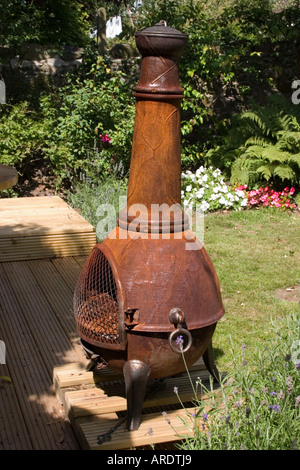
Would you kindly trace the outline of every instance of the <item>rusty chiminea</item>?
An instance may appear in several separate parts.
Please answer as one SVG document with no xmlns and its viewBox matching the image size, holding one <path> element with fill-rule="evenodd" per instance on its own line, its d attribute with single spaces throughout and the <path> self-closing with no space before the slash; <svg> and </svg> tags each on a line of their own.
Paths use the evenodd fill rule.
<svg viewBox="0 0 300 470">
<path fill-rule="evenodd" d="M 124 374 L 127 398 L 128 430 L 138 428 L 148 378 L 161 378 L 183 372 L 185 367 L 182 357 L 182 348 L 188 368 L 202 356 L 207 368 L 213 375 L 217 375 L 212 356 L 212 338 L 217 322 L 224 313 L 217 276 L 208 254 L 188 226 L 188 219 L 181 207 L 180 103 L 184 93 L 179 83 L 178 65 L 187 43 L 187 36 L 168 26 L 163 21 L 136 34 L 136 44 L 142 56 L 140 79 L 134 93 L 136 100 L 136 114 L 127 197 L 127 207 L 119 213 L 118 225 L 103 242 L 95 246 L 86 263 L 79 278 L 74 295 L 74 309 L 78 332 L 87 355 L 99 365 Z M 189 249 L 191 242 L 194 249 Z"/>
</svg>

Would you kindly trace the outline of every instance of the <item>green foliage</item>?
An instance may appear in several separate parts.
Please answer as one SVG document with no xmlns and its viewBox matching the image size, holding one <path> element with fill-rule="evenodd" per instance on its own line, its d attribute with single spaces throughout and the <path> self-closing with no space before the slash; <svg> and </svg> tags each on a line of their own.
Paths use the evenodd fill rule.
<svg viewBox="0 0 300 470">
<path fill-rule="evenodd" d="M 252 105 L 251 110 L 243 112 L 232 119 L 230 128 L 224 144 L 208 151 L 205 157 L 206 161 L 226 171 L 232 183 L 246 184 L 250 187 L 266 182 L 294 185 L 299 186 L 300 179 L 300 109 L 283 99 L 272 98 L 267 106 Z"/>
<path fill-rule="evenodd" d="M 86 15 L 83 11 L 83 4 L 78 1 L 64 0 L 63 1 L 53 0 L 34 1 L 28 0 L 21 1 L 17 0 L 1 0 L 1 12 L 0 43 L 18 47 L 27 42 L 34 42 L 44 45 L 59 46 L 67 44 L 72 45 L 82 45 L 88 42 L 88 36 L 87 34 L 89 26 Z"/>
<path fill-rule="evenodd" d="M 292 7 L 279 14 L 272 13 L 268 0 L 257 0 L 250 2 L 243 0 L 220 2 L 216 0 L 146 0 L 137 8 L 131 0 L 129 4 L 136 31 L 166 19 L 167 24 L 189 35 L 189 43 L 180 63 L 180 80 L 185 93 L 182 103 L 182 162 L 184 170 L 194 170 L 204 163 L 204 156 L 212 143 L 220 145 L 205 156 L 209 165 L 215 161 L 225 175 L 241 175 L 240 183 L 254 178 L 286 180 L 294 183 L 298 177 L 298 118 L 292 123 L 287 112 L 281 116 L 281 125 L 274 131 L 276 135 L 267 133 L 269 128 L 274 130 L 269 121 L 244 115 L 238 124 L 240 142 L 233 145 L 234 132 L 231 132 L 224 145 L 222 138 L 227 133 L 226 122 L 219 117 L 214 106 L 215 99 L 232 86 L 233 81 L 237 82 L 240 72 L 252 77 L 250 83 L 239 83 L 244 99 L 251 95 L 253 82 L 260 85 L 268 83 L 272 77 L 265 73 L 265 64 L 260 57 L 261 49 L 266 41 L 279 41 L 284 29 L 287 40 L 294 41 L 292 23 L 296 25 L 300 22 L 299 10 Z M 19 114 L 18 107 L 2 111 L 0 130 L 4 136 L 2 159 L 13 162 L 22 171 L 22 161 L 44 157 L 60 180 L 73 180 L 88 172 L 92 179 L 112 171 L 112 165 L 122 163 L 124 171 L 128 171 L 133 131 L 135 103 L 132 97 L 132 81 L 136 83 L 134 72 L 125 74 L 113 71 L 107 58 L 98 58 L 96 44 L 89 41 L 82 65 L 70 78 L 68 85 L 40 99 L 38 111 L 30 112 L 30 107 L 24 104 Z M 89 25 L 94 24 L 96 8 L 107 5 L 108 16 L 125 10 L 122 2 L 114 2 L 91 0 L 83 4 L 66 0 L 62 2 L 45 0 L 20 2 L 4 0 L 3 4 L 0 40 L 3 44 L 18 45 L 30 41 L 60 46 L 67 43 L 84 44 Z M 130 26 L 123 35 L 125 40 L 133 41 L 133 30 Z M 8 138 L 8 129 L 12 120 L 12 136 Z M 99 135 L 109 136 L 105 143 Z M 19 131 L 20 142 L 16 139 Z"/>
<path fill-rule="evenodd" d="M 275 322 L 272 317 L 269 324 L 272 334 L 272 340 L 258 350 L 252 363 L 248 362 L 247 347 L 244 343 L 240 351 L 232 350 L 234 372 L 222 380 L 220 389 L 213 392 L 213 386 L 207 388 L 199 378 L 197 384 L 209 397 L 204 401 L 196 399 L 197 406 L 193 415 L 187 415 L 185 420 L 189 429 L 194 425 L 194 437 L 186 439 L 181 448 L 193 450 L 294 450 L 299 449 L 300 414 L 299 363 L 299 319 L 295 314 Z"/>
<path fill-rule="evenodd" d="M 210 140 L 216 143 L 219 139 L 224 127 L 213 110 L 212 101 L 236 80 L 245 101 L 255 86 L 270 88 L 270 83 L 273 84 L 273 75 L 266 69 L 266 65 L 260 56 L 265 43 L 284 40 L 294 42 L 297 28 L 290 26 L 300 24 L 300 11 L 294 6 L 274 14 L 270 0 L 256 0 L 252 2 L 241 0 L 222 2 L 221 7 L 219 2 L 199 0 L 158 0 L 145 0 L 144 4 L 135 13 L 135 24 L 137 29 L 151 26 L 163 18 L 169 25 L 189 35 L 188 46 L 180 62 L 180 77 L 184 92 L 184 98 L 182 104 L 182 159 L 184 167 L 195 169 L 201 161 L 202 154 L 206 152 Z M 240 79 L 243 74 L 250 79 L 244 83 Z"/>
<path fill-rule="evenodd" d="M 28 166 L 42 158 L 45 136 L 43 122 L 39 118 L 38 113 L 30 110 L 27 102 L 22 102 L 13 106 L 5 105 L 0 105 L 0 163 L 15 166 L 22 175 Z"/>
<path fill-rule="evenodd" d="M 93 64 L 89 72 L 82 80 L 78 78 L 75 82 L 71 81 L 65 88 L 61 89 L 57 97 L 47 97 L 42 100 L 42 108 L 44 116 L 53 115 L 47 131 L 48 139 L 48 144 L 45 150 L 45 154 L 51 162 L 55 171 L 61 179 L 78 177 L 81 172 L 87 173 L 93 178 L 111 170 L 112 165 L 122 162 L 124 172 L 128 170 L 131 151 L 132 136 L 135 110 L 135 106 L 123 73 L 118 71 L 112 72 L 105 60 L 99 56 L 96 64 Z M 101 136 L 108 136 L 107 141 L 103 142 Z"/>
<path fill-rule="evenodd" d="M 109 214 L 109 224 L 112 229 L 117 225 L 117 217 L 120 210 L 124 208 L 125 204 L 122 205 L 122 197 L 126 198 L 127 188 L 127 178 L 120 179 L 115 173 L 99 180 L 92 184 L 88 176 L 84 176 L 84 181 L 76 184 L 68 194 L 68 203 L 73 207 L 79 210 L 83 217 L 96 227 L 96 233 L 98 242 L 102 241 L 106 235 L 104 233 L 108 228 L 103 220 Z M 107 214 L 104 210 L 99 211 L 99 206 L 107 208 Z"/>
<path fill-rule="evenodd" d="M 40 109 L 31 111 L 27 102 L 1 106 L 0 139 L 1 163 L 14 165 L 22 175 L 26 166 L 30 163 L 43 159 L 48 165 L 57 178 L 57 184 L 79 180 L 83 175 L 87 175 L 93 180 L 107 174 L 112 173 L 117 166 L 123 175 L 128 171 L 131 152 L 132 138 L 135 110 L 135 104 L 130 89 L 130 85 L 121 71 L 112 71 L 107 63 L 103 58 L 99 57 L 96 63 L 91 66 L 88 73 L 70 80 L 67 86 L 61 88 L 55 93 L 40 98 Z"/>
</svg>

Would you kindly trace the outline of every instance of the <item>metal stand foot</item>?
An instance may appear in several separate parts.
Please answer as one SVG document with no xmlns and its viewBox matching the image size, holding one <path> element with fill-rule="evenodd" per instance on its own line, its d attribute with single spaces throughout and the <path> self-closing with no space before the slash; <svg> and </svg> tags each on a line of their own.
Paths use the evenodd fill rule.
<svg viewBox="0 0 300 470">
<path fill-rule="evenodd" d="M 137 430 L 140 424 L 140 420 L 145 394 L 147 382 L 150 372 L 149 366 L 140 360 L 130 360 L 125 363 L 123 370 L 125 383 L 127 402 L 127 426 L 128 430 Z"/>
<path fill-rule="evenodd" d="M 220 374 L 217 368 L 215 363 L 213 351 L 212 343 L 211 341 L 207 349 L 203 355 L 203 360 L 205 365 L 207 369 L 216 381 L 220 384 L 221 380 Z"/>
</svg>

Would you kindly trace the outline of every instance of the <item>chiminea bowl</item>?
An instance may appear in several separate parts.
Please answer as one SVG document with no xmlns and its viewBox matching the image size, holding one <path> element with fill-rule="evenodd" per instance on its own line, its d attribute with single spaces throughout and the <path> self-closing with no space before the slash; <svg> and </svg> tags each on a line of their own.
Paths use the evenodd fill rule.
<svg viewBox="0 0 300 470">
<path fill-rule="evenodd" d="M 181 208 L 180 102 L 183 95 L 179 82 L 178 63 L 187 42 L 187 36 L 161 23 L 136 34 L 137 45 L 142 55 L 140 79 L 134 93 L 137 103 L 126 208 L 120 212 L 117 226 L 102 243 L 95 245 L 79 277 L 74 296 L 74 311 L 78 332 L 87 355 L 100 367 L 107 367 L 124 374 L 127 397 L 128 429 L 138 429 L 147 378 L 160 378 L 177 374 L 185 370 L 183 354 L 188 368 L 202 356 L 209 371 L 217 378 L 217 374 L 212 355 L 212 338 L 217 323 L 224 313 L 218 279 L 213 265 L 205 249 L 188 226 L 188 218 Z"/>
</svg>

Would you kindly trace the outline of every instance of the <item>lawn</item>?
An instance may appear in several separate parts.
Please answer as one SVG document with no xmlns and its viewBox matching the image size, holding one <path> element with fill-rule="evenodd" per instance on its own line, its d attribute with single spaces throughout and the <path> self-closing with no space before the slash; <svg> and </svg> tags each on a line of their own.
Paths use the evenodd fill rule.
<svg viewBox="0 0 300 470">
<path fill-rule="evenodd" d="M 218 323 L 213 343 L 217 364 L 220 370 L 227 370 L 230 365 L 229 347 L 231 340 L 238 347 L 244 344 L 254 353 L 261 348 L 265 340 L 269 339 L 270 331 L 269 325 L 271 317 L 276 319 L 299 311 L 299 300 L 300 258 L 299 254 L 300 244 L 300 212 L 286 212 L 273 208 L 245 210 L 240 212 L 212 213 L 205 216 L 204 244 L 215 266 L 220 282 L 225 310 L 225 317 Z"/>
</svg>

